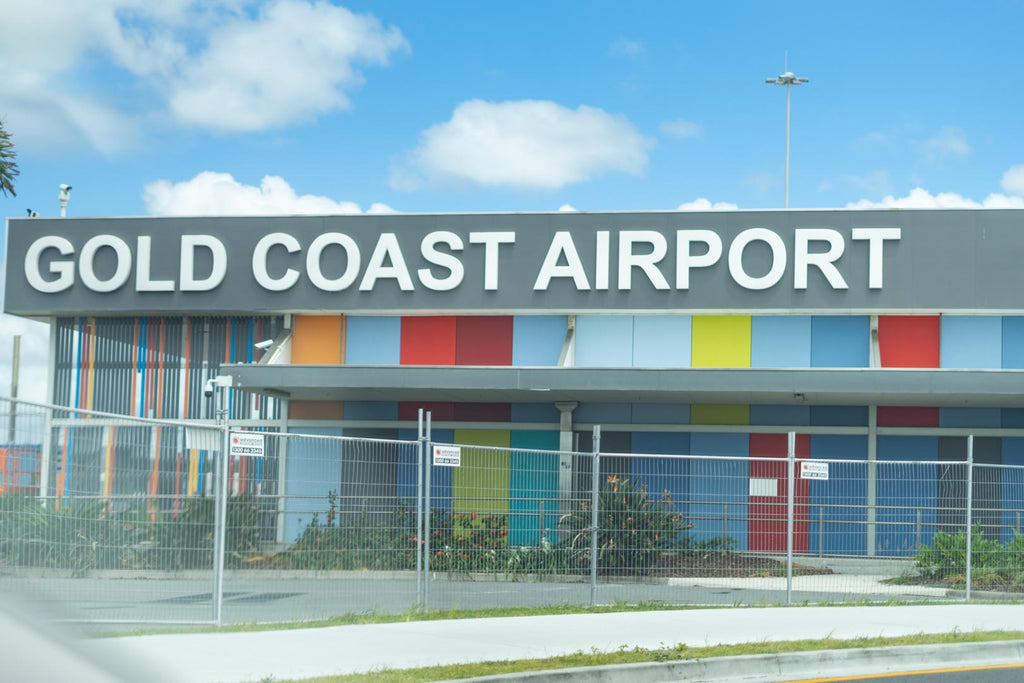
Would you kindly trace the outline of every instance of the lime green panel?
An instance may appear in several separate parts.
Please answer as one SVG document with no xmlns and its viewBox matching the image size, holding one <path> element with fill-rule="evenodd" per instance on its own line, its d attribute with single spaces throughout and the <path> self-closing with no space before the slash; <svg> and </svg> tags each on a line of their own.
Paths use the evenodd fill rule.
<svg viewBox="0 0 1024 683">
<path fill-rule="evenodd" d="M 715 404 L 693 404 L 690 411 L 690 423 L 706 425 L 746 425 L 750 423 L 750 410 L 748 405 Z"/>
<path fill-rule="evenodd" d="M 509 510 L 510 470 L 510 432 L 506 430 L 454 430 L 454 442 L 462 446 L 460 467 L 456 468 L 453 475 L 454 512 L 459 513 L 488 513 L 507 514 Z M 507 449 L 496 451 L 471 448 L 475 445 Z"/>
<path fill-rule="evenodd" d="M 692 321 L 692 367 L 712 367 L 716 368 L 733 367 L 750 367 L 751 351 L 751 316 L 693 316 Z"/>
</svg>

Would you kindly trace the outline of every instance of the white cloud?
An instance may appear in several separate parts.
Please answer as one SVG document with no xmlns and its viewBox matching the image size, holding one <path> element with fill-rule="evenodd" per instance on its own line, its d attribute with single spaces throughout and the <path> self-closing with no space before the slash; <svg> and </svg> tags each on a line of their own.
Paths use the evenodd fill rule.
<svg viewBox="0 0 1024 683">
<path fill-rule="evenodd" d="M 961 158 L 967 156 L 971 149 L 963 129 L 951 126 L 945 126 L 934 136 L 923 141 L 917 142 L 917 147 L 928 161 L 939 162 L 949 157 Z"/>
<path fill-rule="evenodd" d="M 397 28 L 382 26 L 372 15 L 357 15 L 321 0 L 88 0 L 53 0 L 18 2 L 2 1 L 4 38 L 0 43 L 0 94 L 5 120 L 23 150 L 35 148 L 64 149 L 87 144 L 109 155 L 137 145 L 143 125 L 164 116 L 168 106 L 176 121 L 223 131 L 257 130 L 301 120 L 349 106 L 348 93 L 364 80 L 356 66 L 386 64 L 392 52 L 409 47 Z M 120 76 L 96 80 L 96 70 L 121 70 Z"/>
<path fill-rule="evenodd" d="M 206 50 L 184 68 L 181 80 L 174 85 L 170 100 L 171 109 L 178 121 L 222 131 L 256 131 L 312 118 L 317 115 L 351 106 L 347 91 L 362 84 L 363 78 L 356 64 L 386 65 L 392 53 L 409 47 L 398 28 L 385 28 L 374 16 L 357 14 L 322 1 L 276 0 L 263 9 L 255 20 L 240 18 L 228 22 L 211 32 Z"/>
<path fill-rule="evenodd" d="M 664 121 L 659 124 L 659 129 L 665 136 L 676 138 L 692 138 L 699 137 L 702 133 L 702 128 L 699 124 L 685 120 L 680 119 L 674 120 Z"/>
<path fill-rule="evenodd" d="M 990 208 L 1024 208 L 1024 198 L 1016 197 L 1010 197 L 1000 194 L 989 194 L 981 203 L 957 193 L 944 193 L 932 194 L 921 187 L 912 189 L 907 196 L 898 198 L 891 195 L 885 197 L 880 201 L 875 201 L 864 199 L 845 205 L 849 209 L 904 208 L 926 208 L 963 209 Z"/>
<path fill-rule="evenodd" d="M 611 43 L 609 47 L 609 54 L 615 56 L 636 57 L 644 52 L 644 46 L 642 42 L 636 40 L 632 40 L 624 38 L 619 38 Z"/>
<path fill-rule="evenodd" d="M 653 141 L 641 135 L 625 116 L 610 114 L 598 108 L 581 106 L 574 110 L 549 101 L 525 100 L 498 103 L 473 100 L 459 104 L 449 121 L 430 127 L 421 134 L 419 147 L 409 154 L 407 161 L 393 170 L 392 185 L 412 189 L 425 182 L 467 182 L 489 187 L 508 186 L 520 188 L 557 189 L 571 183 L 582 182 L 603 172 L 616 171 L 639 175 L 646 164 Z"/>
<path fill-rule="evenodd" d="M 693 201 L 680 204 L 676 209 L 680 211 L 726 211 L 739 209 L 737 205 L 727 202 L 717 202 L 713 203 L 708 199 L 701 197 Z"/>
<path fill-rule="evenodd" d="M 569 204 L 562 204 L 558 209 L 559 212 L 576 212 L 579 210 Z"/>
<path fill-rule="evenodd" d="M 1006 192 L 1013 195 L 1024 195 L 1024 164 L 1011 166 L 1004 174 L 1001 181 L 1001 188 Z"/>
<path fill-rule="evenodd" d="M 161 180 L 146 184 L 142 195 L 147 211 L 154 215 L 200 216 L 217 215 L 322 215 L 363 213 L 357 203 L 345 201 L 337 202 L 327 197 L 311 195 L 300 195 L 281 177 L 268 175 L 263 178 L 259 187 L 238 183 L 231 174 L 203 171 L 190 180 L 177 183 Z M 379 214 L 396 212 L 390 207 L 381 203 L 373 203 L 367 213 Z"/>
</svg>

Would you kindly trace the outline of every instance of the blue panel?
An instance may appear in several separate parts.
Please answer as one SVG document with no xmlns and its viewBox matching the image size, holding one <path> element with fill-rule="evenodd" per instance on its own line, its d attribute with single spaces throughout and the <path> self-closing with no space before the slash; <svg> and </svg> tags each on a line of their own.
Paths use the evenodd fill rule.
<svg viewBox="0 0 1024 683">
<path fill-rule="evenodd" d="M 565 339 L 567 330 L 567 316 L 513 316 L 513 339 L 512 366 L 557 366 Z"/>
<path fill-rule="evenodd" d="M 866 316 L 811 316 L 811 367 L 869 367 L 870 339 L 870 318 Z"/>
<path fill-rule="evenodd" d="M 826 481 L 812 480 L 809 484 L 809 553 L 819 552 L 856 555 L 866 555 L 866 528 L 863 524 L 866 520 L 866 467 L 863 463 L 867 461 L 867 437 L 859 435 L 810 435 L 810 457 L 814 459 L 854 461 L 850 463 L 829 463 L 830 479 Z"/>
<path fill-rule="evenodd" d="M 751 367 L 778 368 L 805 368 L 811 366 L 811 316 L 753 316 L 751 322 Z"/>
<path fill-rule="evenodd" d="M 398 403 L 381 401 L 350 401 L 344 401 L 343 410 L 344 419 L 349 420 L 398 420 Z"/>
<path fill-rule="evenodd" d="M 1002 416 L 1001 410 L 997 408 L 974 408 L 944 407 L 939 409 L 939 427 L 992 427 L 997 428 L 1001 426 Z"/>
<path fill-rule="evenodd" d="M 750 425 L 794 425 L 799 426 L 810 425 L 810 406 L 783 406 L 761 405 L 750 405 Z"/>
<path fill-rule="evenodd" d="M 1002 439 L 1001 449 L 1002 457 L 1002 465 L 1007 466 L 1018 466 L 1004 468 L 1002 472 L 1001 497 L 1003 509 L 1002 516 L 1002 541 L 1009 542 L 1024 526 L 1024 479 L 1024 469 L 1016 469 L 1024 465 L 1024 438 L 1018 437 L 1008 437 Z"/>
<path fill-rule="evenodd" d="M 719 461 L 715 458 L 702 458 L 690 461 L 691 478 L 689 496 L 691 502 L 687 515 L 694 527 L 691 533 L 693 539 L 699 541 L 728 537 L 736 541 L 735 550 L 746 551 L 748 534 L 748 497 L 749 463 L 745 461 Z M 692 453 L 702 455 L 747 457 L 749 453 L 749 436 L 745 434 L 705 433 L 692 433 L 690 439 L 690 449 Z"/>
<path fill-rule="evenodd" d="M 401 330 L 401 317 L 350 316 L 346 318 L 345 337 L 345 364 L 350 365 L 400 365 Z"/>
<path fill-rule="evenodd" d="M 1002 327 L 1002 347 L 1001 352 L 1002 368 L 1009 369 L 1024 369 L 1024 316 L 1004 316 Z"/>
<path fill-rule="evenodd" d="M 631 419 L 632 424 L 689 424 L 690 408 L 688 404 L 676 404 L 642 403 L 642 404 L 632 404 Z"/>
<path fill-rule="evenodd" d="M 810 413 L 811 425 L 818 426 L 868 426 L 868 408 L 857 406 L 811 406 Z"/>
<path fill-rule="evenodd" d="M 1002 318 L 997 316 L 951 316 L 943 315 L 940 319 L 940 368 L 1001 368 L 1002 326 Z"/>
<path fill-rule="evenodd" d="M 415 453 L 408 449 L 400 449 L 396 480 L 396 495 L 402 500 L 416 500 L 417 484 L 416 480 L 417 468 Z M 431 496 L 430 509 L 435 510 L 452 510 L 452 467 L 433 467 L 431 471 Z M 454 441 L 454 431 L 445 429 L 432 429 L 432 438 L 435 442 L 449 444 Z M 402 429 L 398 431 L 400 440 L 416 440 L 416 430 Z"/>
<path fill-rule="evenodd" d="M 629 424 L 632 416 L 632 408 L 631 404 L 609 403 L 580 403 L 573 414 L 573 423 L 588 423 L 604 425 L 609 424 Z"/>
<path fill-rule="evenodd" d="M 638 367 L 689 367 L 691 360 L 691 317 L 678 315 L 658 315 L 656 316 L 635 316 L 633 324 L 633 366 Z"/>
<path fill-rule="evenodd" d="M 688 514 L 687 505 L 689 489 L 688 483 L 690 468 L 688 459 L 676 458 L 635 458 L 632 462 L 631 478 L 648 491 L 652 503 L 664 502 L 665 510 L 684 515 Z M 684 455 L 690 452 L 690 434 L 686 433 L 634 432 L 632 436 L 632 449 L 634 453 L 665 454 L 677 454 Z"/>
<path fill-rule="evenodd" d="M 553 545 L 558 537 L 559 502 L 558 481 L 559 457 L 557 453 L 524 452 L 530 450 L 557 451 L 559 446 L 559 432 L 512 431 L 510 437 L 510 445 L 513 450 L 510 459 L 510 526 L 509 543 L 513 546 L 536 546 L 541 542 L 542 532 Z"/>
<path fill-rule="evenodd" d="M 912 556 L 916 549 L 918 534 L 918 508 L 906 507 L 910 505 L 920 505 L 920 538 L 922 543 L 929 543 L 936 527 L 937 517 L 935 509 L 938 503 L 937 467 L 929 465 L 904 464 L 885 466 L 880 464 L 878 468 L 877 503 L 879 507 L 877 518 L 880 524 L 876 533 L 876 554 L 888 556 Z M 880 463 L 887 461 L 915 461 L 934 462 L 938 460 L 938 437 L 894 436 L 879 436 L 877 442 L 877 457 Z"/>
<path fill-rule="evenodd" d="M 575 366 L 580 367 L 631 367 L 633 363 L 633 316 L 583 315 L 576 318 Z"/>
<path fill-rule="evenodd" d="M 320 522 L 324 522 L 323 515 L 328 509 L 327 495 L 331 490 L 338 491 L 341 487 L 342 458 L 337 456 L 337 442 L 325 443 L 316 439 L 289 439 L 285 488 L 284 513 L 284 537 L 287 542 L 295 542 L 312 520 L 312 513 L 320 513 Z M 342 433 L 340 428 L 291 429 L 291 433 L 318 436 L 338 436 Z"/>
<path fill-rule="evenodd" d="M 538 422 L 560 424 L 560 413 L 556 406 L 552 403 L 516 403 L 510 405 L 510 418 L 512 422 Z"/>
</svg>

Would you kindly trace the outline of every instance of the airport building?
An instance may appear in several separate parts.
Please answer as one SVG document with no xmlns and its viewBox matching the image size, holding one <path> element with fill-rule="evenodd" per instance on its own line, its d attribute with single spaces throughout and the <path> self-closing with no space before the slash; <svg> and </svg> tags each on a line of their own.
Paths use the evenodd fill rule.
<svg viewBox="0 0 1024 683">
<path fill-rule="evenodd" d="M 50 401 L 57 405 L 154 418 L 214 419 L 203 387 L 213 376 L 231 376 L 230 424 L 273 432 L 415 439 L 418 409 L 431 410 L 434 441 L 525 449 L 490 463 L 514 499 L 517 487 L 558 491 L 560 459 L 536 456 L 537 451 L 590 451 L 592 426 L 602 426 L 601 453 L 786 457 L 786 432 L 797 431 L 797 457 L 862 462 L 963 462 L 971 434 L 975 463 L 1024 465 L 1024 210 L 801 211 L 384 215 L 289 217 L 8 219 L 5 311 L 50 322 Z M 321 484 L 287 474 L 304 468 L 302 453 L 292 453 L 276 478 L 288 496 L 320 495 L 342 483 L 402 493 L 415 475 L 415 464 L 396 457 L 369 472 L 340 462 Z M 748 482 L 759 474 L 741 461 L 730 461 L 742 476 L 713 482 L 692 469 L 694 490 L 685 476 L 664 477 L 673 497 L 700 500 L 706 496 L 766 497 Z M 185 444 L 163 444 L 153 464 L 160 491 L 202 487 L 203 460 Z M 935 467 L 935 481 L 853 486 L 845 493 L 852 504 L 898 505 L 904 486 L 924 486 L 935 503 L 962 494 L 963 481 L 946 481 Z M 982 485 L 991 515 L 1011 534 L 1024 492 L 995 476 Z M 882 529 L 870 548 L 822 548 L 812 533 L 798 542 L 800 551 L 906 554 L 915 540 Z M 100 483 L 54 458 L 45 477 L 49 493 L 86 492 Z M 661 488 L 659 470 L 647 460 L 604 458 L 601 463 Z M 741 549 L 768 550 L 741 509 L 731 530 Z M 454 501 L 472 481 L 434 481 Z M 268 463 L 239 474 L 244 483 L 268 477 Z"/>
</svg>

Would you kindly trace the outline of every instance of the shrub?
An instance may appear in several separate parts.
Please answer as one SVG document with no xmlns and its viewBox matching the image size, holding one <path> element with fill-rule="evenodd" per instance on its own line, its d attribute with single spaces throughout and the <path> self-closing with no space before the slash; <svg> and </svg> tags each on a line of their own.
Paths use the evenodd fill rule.
<svg viewBox="0 0 1024 683">
<path fill-rule="evenodd" d="M 605 573 L 645 574 L 653 570 L 663 551 L 678 549 L 687 546 L 686 531 L 693 527 L 683 519 L 682 515 L 671 510 L 667 498 L 652 501 L 646 489 L 624 477 L 609 476 L 601 486 L 598 497 L 598 570 Z M 591 522 L 591 507 L 584 502 L 579 510 L 563 521 L 574 531 L 573 544 L 589 546 L 589 529 Z"/>
</svg>

